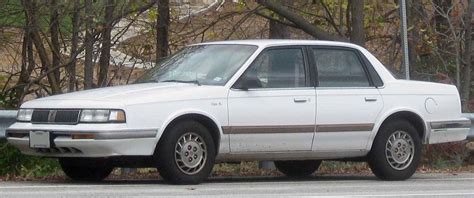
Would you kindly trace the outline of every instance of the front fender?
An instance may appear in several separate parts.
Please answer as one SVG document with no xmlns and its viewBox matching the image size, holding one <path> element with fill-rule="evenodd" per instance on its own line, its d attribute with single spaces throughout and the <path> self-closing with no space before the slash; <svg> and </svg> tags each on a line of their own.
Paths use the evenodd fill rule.
<svg viewBox="0 0 474 198">
<path fill-rule="evenodd" d="M 222 125 L 216 117 L 207 112 L 203 110 L 197 109 L 181 109 L 171 114 L 165 119 L 160 127 L 156 137 L 159 140 L 164 133 L 167 127 L 175 120 L 183 116 L 192 114 L 195 115 L 199 115 L 204 116 L 212 120 L 217 127 L 219 131 L 220 137 L 221 137 L 219 143 L 221 145 L 218 145 L 219 149 L 218 153 L 225 153 L 229 152 L 229 140 L 228 136 L 223 134 L 222 127 Z"/>
</svg>

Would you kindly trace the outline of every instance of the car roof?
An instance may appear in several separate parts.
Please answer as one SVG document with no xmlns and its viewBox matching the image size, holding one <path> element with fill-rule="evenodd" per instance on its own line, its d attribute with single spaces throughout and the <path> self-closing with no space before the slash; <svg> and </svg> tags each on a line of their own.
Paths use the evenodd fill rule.
<svg viewBox="0 0 474 198">
<path fill-rule="evenodd" d="M 234 40 L 220 41 L 208 42 L 197 44 L 194 45 L 198 45 L 221 44 L 227 44 L 250 45 L 255 45 L 260 47 L 275 46 L 298 45 L 316 45 L 335 46 L 339 46 L 355 48 L 361 47 L 359 46 L 351 43 L 343 42 L 332 41 L 314 40 L 301 40 L 279 39 L 258 39 L 256 40 Z"/>
</svg>

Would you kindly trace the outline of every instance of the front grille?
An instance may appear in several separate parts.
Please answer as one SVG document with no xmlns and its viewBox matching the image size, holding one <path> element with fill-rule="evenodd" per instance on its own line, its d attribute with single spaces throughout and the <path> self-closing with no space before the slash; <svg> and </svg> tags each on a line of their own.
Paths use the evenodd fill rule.
<svg viewBox="0 0 474 198">
<path fill-rule="evenodd" d="M 48 122 L 49 110 L 34 110 L 32 116 L 31 120 L 33 121 L 31 122 L 42 123 L 46 123 Z"/>
<path fill-rule="evenodd" d="M 79 119 L 80 114 L 80 110 L 34 110 L 31 120 L 34 123 L 56 124 L 77 124 Z"/>
</svg>

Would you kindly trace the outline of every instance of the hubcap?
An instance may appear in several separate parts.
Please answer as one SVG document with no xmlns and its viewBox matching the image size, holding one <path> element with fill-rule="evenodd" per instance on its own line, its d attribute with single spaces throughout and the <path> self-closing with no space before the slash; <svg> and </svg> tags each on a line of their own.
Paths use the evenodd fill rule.
<svg viewBox="0 0 474 198">
<path fill-rule="evenodd" d="M 205 143 L 202 137 L 197 134 L 192 132 L 188 132 L 181 136 L 178 140 L 175 147 L 175 161 L 178 167 L 182 172 L 186 174 L 191 175 L 198 173 L 204 166 L 207 158 L 207 148 Z"/>
<path fill-rule="evenodd" d="M 415 151 L 414 148 L 414 143 L 412 138 L 407 132 L 403 131 L 395 131 L 389 138 L 386 144 L 386 148 L 385 150 L 386 154 L 386 158 L 391 167 L 397 170 L 403 170 L 407 168 L 411 163 L 413 159 Z"/>
</svg>

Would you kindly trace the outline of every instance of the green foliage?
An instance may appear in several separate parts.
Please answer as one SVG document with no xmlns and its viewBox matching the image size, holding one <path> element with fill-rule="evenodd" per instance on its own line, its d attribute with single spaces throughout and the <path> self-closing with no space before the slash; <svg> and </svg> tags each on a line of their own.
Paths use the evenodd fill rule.
<svg viewBox="0 0 474 198">
<path fill-rule="evenodd" d="M 21 5 L 21 1 L 19 0 L 5 0 L 0 6 L 0 27 L 2 26 L 17 27 L 22 27 L 25 23 L 25 17 L 22 6 Z"/>
<path fill-rule="evenodd" d="M 60 173 L 60 168 L 57 160 L 53 159 L 44 158 L 28 156 L 21 154 L 19 150 L 13 147 L 4 141 L 0 141 L 0 176 L 11 175 L 26 177 L 38 177 L 52 175 Z"/>
</svg>

